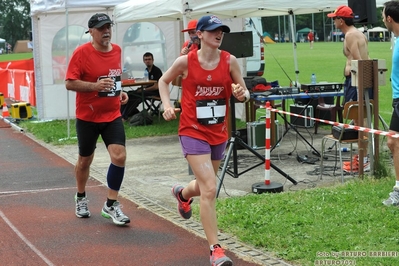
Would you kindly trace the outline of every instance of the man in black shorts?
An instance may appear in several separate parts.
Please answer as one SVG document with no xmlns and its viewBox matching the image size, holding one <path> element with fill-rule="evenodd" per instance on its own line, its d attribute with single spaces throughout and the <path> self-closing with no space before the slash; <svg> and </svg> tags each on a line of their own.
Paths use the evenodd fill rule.
<svg viewBox="0 0 399 266">
<path fill-rule="evenodd" d="M 76 48 L 69 63 L 65 80 L 66 89 L 76 91 L 76 127 L 79 149 L 79 154 L 75 169 L 75 175 L 77 187 L 77 192 L 75 196 L 75 215 L 80 218 L 87 218 L 91 216 L 88 206 L 88 202 L 86 194 L 86 186 L 90 173 L 90 166 L 93 160 L 97 141 L 100 134 L 106 146 L 111 160 L 107 174 L 107 183 L 108 187 L 107 198 L 101 210 L 101 216 L 110 219 L 117 225 L 123 225 L 129 223 L 130 219 L 122 212 L 120 203 L 117 198 L 124 177 L 126 156 L 124 127 L 121 119 L 120 106 L 127 103 L 128 97 L 126 93 L 122 91 L 121 80 L 121 49 L 118 45 L 111 43 L 112 29 L 112 22 L 107 14 L 97 13 L 90 18 L 88 25 L 91 41 Z"/>
</svg>

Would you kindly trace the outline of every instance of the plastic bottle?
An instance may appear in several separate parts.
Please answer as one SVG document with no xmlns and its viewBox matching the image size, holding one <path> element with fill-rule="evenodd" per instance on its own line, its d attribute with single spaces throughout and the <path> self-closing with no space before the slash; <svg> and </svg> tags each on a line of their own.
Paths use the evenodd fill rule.
<svg viewBox="0 0 399 266">
<path fill-rule="evenodd" d="M 316 84 L 316 75 L 313 73 L 311 76 L 311 84 Z"/>
<path fill-rule="evenodd" d="M 149 74 L 147 69 L 145 69 L 144 74 L 144 81 L 148 81 L 149 79 Z"/>
</svg>

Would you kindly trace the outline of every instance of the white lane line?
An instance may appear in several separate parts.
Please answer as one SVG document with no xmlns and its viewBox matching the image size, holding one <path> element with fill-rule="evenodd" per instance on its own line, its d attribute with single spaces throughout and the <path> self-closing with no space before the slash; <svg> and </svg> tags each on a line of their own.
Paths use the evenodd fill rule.
<svg viewBox="0 0 399 266">
<path fill-rule="evenodd" d="M 4 191 L 0 192 L 0 195 L 16 194 L 23 193 L 34 193 L 39 192 L 56 191 L 72 189 L 76 189 L 76 187 L 66 187 L 64 188 L 60 188 L 44 189 L 28 190 L 10 191 Z M 100 187 L 105 185 L 100 184 L 102 185 L 90 186 L 86 186 L 86 188 L 95 187 Z"/>
<path fill-rule="evenodd" d="M 0 212 L 0 216 L 16 234 L 20 237 L 22 241 L 36 253 L 46 264 L 50 266 L 50 265 L 53 266 L 54 264 L 41 253 L 29 240 L 25 238 L 23 234 L 12 224 L 4 214 L 1 210 Z"/>
</svg>

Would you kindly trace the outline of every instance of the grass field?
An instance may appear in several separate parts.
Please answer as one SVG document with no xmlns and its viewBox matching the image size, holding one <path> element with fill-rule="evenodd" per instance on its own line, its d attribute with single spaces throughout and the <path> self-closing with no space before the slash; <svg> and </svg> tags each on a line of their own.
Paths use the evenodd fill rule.
<svg viewBox="0 0 399 266">
<path fill-rule="evenodd" d="M 4 54 L 0 55 L 0 62 L 8 61 L 19 60 L 24 60 L 33 58 L 33 54 L 31 53 L 18 53 L 14 54 Z"/>
<path fill-rule="evenodd" d="M 315 72 L 318 82 L 324 81 L 331 82 L 344 82 L 343 70 L 345 65 L 346 59 L 343 53 L 343 42 L 316 42 L 311 50 L 308 43 L 298 43 L 296 50 L 298 71 L 299 69 L 298 79 L 300 83 L 310 83 L 311 74 Z M 293 44 L 289 43 L 279 43 L 275 44 L 269 44 L 265 46 L 265 71 L 264 76 L 268 82 L 278 80 L 281 86 L 289 86 L 291 80 L 296 81 Z M 389 80 L 392 57 L 391 43 L 387 42 L 369 42 L 369 53 L 370 59 L 385 59 L 388 70 L 386 73 L 386 85 L 379 88 L 379 103 L 380 113 L 386 122 L 390 122 L 391 110 L 392 94 Z"/>
</svg>

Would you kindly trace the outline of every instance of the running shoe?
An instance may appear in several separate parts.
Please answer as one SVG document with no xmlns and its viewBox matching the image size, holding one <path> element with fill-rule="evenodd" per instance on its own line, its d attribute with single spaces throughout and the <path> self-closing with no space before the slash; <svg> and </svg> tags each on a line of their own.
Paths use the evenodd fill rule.
<svg viewBox="0 0 399 266">
<path fill-rule="evenodd" d="M 387 206 L 398 206 L 399 204 L 399 187 L 394 186 L 393 188 L 393 192 L 389 193 L 389 198 L 383 201 L 382 203 Z"/>
<path fill-rule="evenodd" d="M 348 172 L 357 173 L 359 170 L 359 165 L 358 161 L 356 161 L 352 163 L 352 171 L 350 164 L 348 165 L 343 165 L 342 167 L 343 171 Z M 363 171 L 365 172 L 369 172 L 370 170 L 370 162 L 367 162 L 363 164 Z"/>
<path fill-rule="evenodd" d="M 220 247 L 214 247 L 210 256 L 210 262 L 211 266 L 232 266 L 233 264 L 232 260 L 228 257 L 225 255 L 224 250 Z"/>
<path fill-rule="evenodd" d="M 354 163 L 358 163 L 359 157 L 358 153 L 357 155 L 354 155 L 352 159 L 352 164 Z M 344 160 L 343 165 L 350 165 L 351 161 L 345 161 Z M 369 158 L 367 154 L 364 158 L 364 159 L 368 160 L 365 162 L 369 162 Z"/>
<path fill-rule="evenodd" d="M 89 210 L 88 209 L 88 199 L 85 197 L 77 197 L 76 193 L 75 195 L 75 205 L 76 203 L 75 213 L 78 218 L 89 218 L 90 216 L 91 215 Z"/>
<path fill-rule="evenodd" d="M 124 225 L 130 223 L 130 219 L 122 212 L 120 203 L 117 201 L 115 202 L 114 202 L 112 206 L 108 207 L 105 202 L 101 212 L 102 216 L 109 219 L 110 218 L 112 218 L 114 224 L 120 225 Z"/>
<path fill-rule="evenodd" d="M 180 194 L 184 187 L 180 185 L 175 185 L 172 189 L 172 195 L 176 198 L 178 211 L 181 217 L 185 219 L 189 219 L 191 217 L 192 213 L 191 206 L 190 206 L 193 201 L 193 200 L 191 197 L 187 202 L 183 202 L 180 198 Z"/>
<path fill-rule="evenodd" d="M 350 164 L 352 160 L 352 164 L 356 162 L 357 164 L 358 160 L 358 155 L 354 155 L 351 161 L 345 161 L 344 160 L 343 165 L 350 165 Z"/>
</svg>

